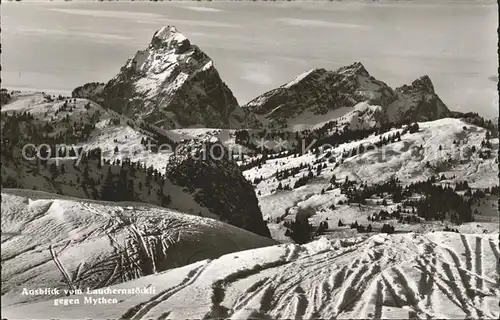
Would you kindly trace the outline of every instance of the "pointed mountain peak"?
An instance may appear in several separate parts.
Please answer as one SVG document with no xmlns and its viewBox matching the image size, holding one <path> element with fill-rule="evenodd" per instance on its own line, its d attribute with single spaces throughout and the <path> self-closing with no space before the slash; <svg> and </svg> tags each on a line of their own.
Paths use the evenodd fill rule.
<svg viewBox="0 0 500 320">
<path fill-rule="evenodd" d="M 364 66 L 361 62 L 354 62 L 353 64 L 339 68 L 336 72 L 338 73 L 345 74 L 350 74 L 364 76 L 368 77 L 370 76 L 368 72 Z"/>
<path fill-rule="evenodd" d="M 429 76 L 427 75 L 425 75 L 413 81 L 411 85 L 413 87 L 416 89 L 421 89 L 419 90 L 425 91 L 430 93 L 434 93 L 434 87 L 432 82 Z"/>
<path fill-rule="evenodd" d="M 163 48 L 171 49 L 184 47 L 189 48 L 191 45 L 189 39 L 179 32 L 175 26 L 165 26 L 155 32 L 151 41 L 150 46 L 151 47 L 156 49 Z"/>
<path fill-rule="evenodd" d="M 193 126 L 209 128 L 240 128 L 244 120 L 244 114 L 232 92 L 222 80 L 211 59 L 199 47 L 192 43 L 174 26 L 165 26 L 155 32 L 148 47 L 139 51 L 120 69 L 119 73 L 104 86 L 91 86 L 96 96 L 93 100 L 99 101 L 104 106 L 129 117 L 147 122 L 166 129 L 189 127 Z M 76 94 L 85 94 L 84 90 L 80 89 Z"/>
<path fill-rule="evenodd" d="M 424 93 L 435 94 L 435 92 L 433 84 L 429 76 L 425 75 L 415 80 L 410 84 L 412 85 L 404 85 L 396 89 L 396 90 L 400 91 L 404 93 L 415 92 L 420 92 Z"/>
</svg>

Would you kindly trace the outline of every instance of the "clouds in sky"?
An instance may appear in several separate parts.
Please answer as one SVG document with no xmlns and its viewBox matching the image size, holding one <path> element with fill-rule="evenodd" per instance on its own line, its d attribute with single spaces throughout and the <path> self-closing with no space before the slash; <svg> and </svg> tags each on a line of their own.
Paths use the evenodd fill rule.
<svg viewBox="0 0 500 320">
<path fill-rule="evenodd" d="M 170 19 L 169 17 L 159 14 L 154 13 L 136 12 L 115 11 L 107 10 L 95 10 L 75 9 L 55 8 L 51 10 L 68 14 L 89 16 L 101 18 L 111 18 L 131 20 L 138 23 L 153 24 L 161 24 L 166 25 L 166 24 L 179 26 L 206 27 L 233 28 L 241 28 L 242 26 L 238 24 L 234 24 L 216 21 L 212 21 L 195 19 L 191 20 L 187 19 Z M 207 11 L 207 9 L 218 10 L 217 9 L 198 7 L 190 7 L 190 9 L 197 8 L 198 11 Z"/>
<path fill-rule="evenodd" d="M 225 11 L 219 9 L 207 7 L 195 6 L 183 6 L 179 8 L 181 8 L 195 11 L 204 12 L 220 12 Z"/>
<path fill-rule="evenodd" d="M 183 26 L 198 27 L 210 27 L 231 28 L 242 28 L 242 25 L 220 22 L 217 21 L 199 20 L 175 19 L 165 18 L 162 21 L 167 23 L 173 25 L 181 27 Z M 178 31 L 182 32 L 182 30 Z"/>
<path fill-rule="evenodd" d="M 119 42 L 128 41 L 132 39 L 132 38 L 115 34 L 104 33 L 88 32 L 80 31 L 76 30 L 58 29 L 29 28 L 27 27 L 16 27 L 11 29 L 16 33 L 20 33 L 28 35 L 36 35 L 41 34 L 53 36 L 66 37 L 82 37 L 86 38 L 86 41 L 96 42 L 109 41 L 115 41 Z M 10 29 L 5 28 L 6 31 Z"/>
<path fill-rule="evenodd" d="M 265 63 L 242 63 L 241 68 L 240 74 L 241 74 L 240 78 L 248 82 L 255 84 L 266 86 L 274 83 L 272 76 L 273 72 L 272 67 Z"/>
<path fill-rule="evenodd" d="M 50 10 L 68 14 L 90 16 L 95 17 L 108 18 L 131 19 L 131 20 L 142 19 L 164 19 L 163 15 L 153 13 L 137 12 L 114 11 L 108 10 L 94 10 L 76 9 L 58 8 L 54 8 Z"/>
<path fill-rule="evenodd" d="M 335 22 L 331 22 L 319 20 L 300 19 L 294 18 L 280 18 L 275 21 L 292 26 L 305 27 L 316 27 L 339 28 L 347 28 L 362 29 L 366 29 L 368 26 L 358 24 L 346 23 Z"/>
</svg>

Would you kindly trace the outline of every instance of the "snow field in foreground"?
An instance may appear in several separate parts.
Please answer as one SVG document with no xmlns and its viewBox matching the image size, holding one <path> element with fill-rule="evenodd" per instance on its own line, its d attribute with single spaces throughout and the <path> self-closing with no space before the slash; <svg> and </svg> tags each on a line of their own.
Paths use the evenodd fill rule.
<svg viewBox="0 0 500 320">
<path fill-rule="evenodd" d="M 81 306 L 68 308 L 55 307 L 51 300 L 25 305 L 10 306 L 4 310 L 4 316 L 10 318 L 48 317 L 79 318 L 115 318 L 127 316 L 134 319 L 169 319 L 215 317 L 242 319 L 253 317 L 270 318 L 327 318 L 336 317 L 344 319 L 361 318 L 499 318 L 498 299 L 500 295 L 498 268 L 498 233 L 493 235 L 467 235 L 444 232 L 437 232 L 424 235 L 412 233 L 391 235 L 379 234 L 366 239 L 359 238 L 331 241 L 324 238 L 302 246 L 288 244 L 231 253 L 214 260 L 208 260 L 118 285 L 112 288 L 126 288 L 156 286 L 156 296 L 117 296 L 118 303 L 110 305 Z"/>
</svg>

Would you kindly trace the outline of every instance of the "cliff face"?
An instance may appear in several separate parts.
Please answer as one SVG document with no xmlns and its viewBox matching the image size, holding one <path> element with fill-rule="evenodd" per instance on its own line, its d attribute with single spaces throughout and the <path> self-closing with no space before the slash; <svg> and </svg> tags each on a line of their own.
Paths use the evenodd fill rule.
<svg viewBox="0 0 500 320">
<path fill-rule="evenodd" d="M 268 121 L 282 125 L 306 113 L 320 115 L 341 108 L 352 108 L 362 101 L 372 105 L 382 107 L 383 115 L 380 119 L 394 121 L 411 120 L 409 121 L 434 120 L 445 116 L 449 111 L 435 92 L 430 78 L 425 76 L 415 81 L 409 86 L 405 85 L 394 90 L 385 83 L 372 77 L 361 63 L 357 62 L 350 65 L 331 72 L 324 69 L 313 69 L 302 74 L 293 80 L 250 101 L 246 106 L 255 114 L 264 118 Z"/>
<path fill-rule="evenodd" d="M 263 236 L 270 237 L 270 233 L 263 218 L 253 186 L 245 178 L 236 164 L 229 157 L 229 150 L 218 142 L 197 142 L 184 145 L 178 149 L 175 155 L 170 158 L 166 170 L 166 176 L 176 185 L 185 189 L 183 190 L 192 195 L 195 201 L 215 214 L 223 221 Z"/>
<path fill-rule="evenodd" d="M 369 101 L 374 104 L 387 104 L 397 99 L 396 95 L 386 84 L 371 77 L 361 63 L 357 62 L 351 65 L 341 68 L 335 71 L 328 71 L 324 69 L 315 69 L 308 71 L 291 81 L 252 100 L 246 105 L 253 113 L 263 116 L 270 121 L 281 122 L 297 117 L 306 112 L 310 112 L 314 114 L 325 114 L 329 111 L 345 107 L 352 107 L 363 101 Z"/>
<path fill-rule="evenodd" d="M 93 100 L 124 115 L 150 123 L 167 129 L 185 127 L 241 128 L 244 114 L 231 91 L 221 79 L 211 59 L 198 47 L 193 44 L 173 26 L 167 26 L 157 31 L 146 49 L 138 51 L 133 58 L 129 59 L 117 75 L 106 84 L 88 84 L 73 90 L 73 96 L 85 98 Z"/>
<path fill-rule="evenodd" d="M 429 76 L 425 75 L 413 81 L 411 85 L 406 85 L 396 88 L 396 92 L 398 95 L 398 99 L 392 104 L 388 106 L 388 112 L 391 118 L 398 120 L 423 121 L 429 121 L 439 119 L 450 115 L 450 111 L 435 92 L 432 82 Z"/>
</svg>

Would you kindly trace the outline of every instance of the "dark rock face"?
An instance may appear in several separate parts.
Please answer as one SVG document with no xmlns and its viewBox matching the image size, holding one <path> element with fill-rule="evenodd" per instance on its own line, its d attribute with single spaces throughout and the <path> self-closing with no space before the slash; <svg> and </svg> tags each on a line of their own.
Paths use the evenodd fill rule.
<svg viewBox="0 0 500 320">
<path fill-rule="evenodd" d="M 147 49 L 139 51 L 121 68 L 120 72 L 103 87 L 98 89 L 96 85 L 87 85 L 77 88 L 73 93 L 73 97 L 84 97 L 100 103 L 105 107 L 137 120 L 139 119 L 166 129 L 195 126 L 218 128 L 240 128 L 244 119 L 244 113 L 231 91 L 221 79 L 211 60 L 208 56 L 173 27 L 168 26 L 156 31 Z"/>
<path fill-rule="evenodd" d="M 397 90 L 403 93 L 425 92 L 431 94 L 435 94 L 434 87 L 431 80 L 428 75 L 424 75 L 418 79 L 414 80 L 411 85 L 404 85 L 396 89 Z"/>
<path fill-rule="evenodd" d="M 11 96 L 6 89 L 1 89 L 0 92 L 0 106 L 2 106 L 10 102 L 11 98 Z"/>
<path fill-rule="evenodd" d="M 398 103 L 395 108 L 396 118 L 402 121 L 428 121 L 435 120 L 440 118 L 447 117 L 451 115 L 450 111 L 435 92 L 431 79 L 426 74 L 418 79 L 414 80 L 411 85 L 404 85 L 395 89 L 399 96 Z"/>
<path fill-rule="evenodd" d="M 254 99 L 246 105 L 253 113 L 264 116 L 271 121 L 277 121 L 289 119 L 297 116 L 308 110 L 315 114 L 324 114 L 330 110 L 334 110 L 343 107 L 352 107 L 360 102 L 369 100 L 374 104 L 387 104 L 397 99 L 396 95 L 386 84 L 371 77 L 361 63 L 357 62 L 349 66 L 343 67 L 335 71 L 328 71 L 324 69 L 316 69 L 306 72 L 290 82 L 276 89 L 270 91 Z"/>
<path fill-rule="evenodd" d="M 106 84 L 104 83 L 93 82 L 82 85 L 76 88 L 72 91 L 72 97 L 75 98 L 80 98 L 93 100 L 96 102 L 102 102 L 102 92 Z"/>
<path fill-rule="evenodd" d="M 165 174 L 173 183 L 183 188 L 187 192 L 193 195 L 195 201 L 209 210 L 223 221 L 233 225 L 263 236 L 270 237 L 269 229 L 263 219 L 255 192 L 250 182 L 246 180 L 238 167 L 229 157 L 229 151 L 221 144 L 217 142 L 198 142 L 178 149 L 175 156 L 170 157 Z"/>
<path fill-rule="evenodd" d="M 446 116 L 449 110 L 435 93 L 433 84 L 428 76 L 424 76 L 416 80 L 410 85 L 406 85 L 394 90 L 385 83 L 372 77 L 361 63 L 356 62 L 351 65 L 340 68 L 335 71 L 328 71 L 324 69 L 314 69 L 299 76 L 292 81 L 276 89 L 270 91 L 250 101 L 246 106 L 255 114 L 263 117 L 272 122 L 276 122 L 282 125 L 307 111 L 317 115 L 325 114 L 329 111 L 344 107 L 353 107 L 357 104 L 365 101 L 371 105 L 378 105 L 382 107 L 384 112 L 383 121 L 415 121 L 434 120 Z"/>
</svg>

